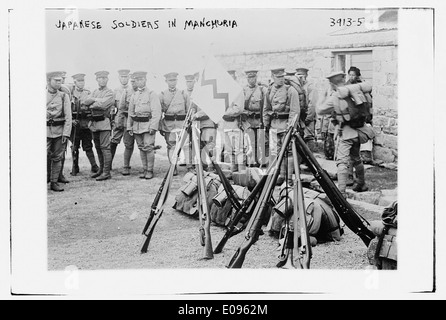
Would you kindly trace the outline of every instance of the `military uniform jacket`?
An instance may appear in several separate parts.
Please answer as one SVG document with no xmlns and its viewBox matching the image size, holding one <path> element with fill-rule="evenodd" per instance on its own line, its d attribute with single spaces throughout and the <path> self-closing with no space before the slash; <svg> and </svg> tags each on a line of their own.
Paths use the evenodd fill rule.
<svg viewBox="0 0 446 320">
<path fill-rule="evenodd" d="M 224 114 L 223 118 L 219 123 L 219 127 L 220 126 L 224 129 L 231 130 L 240 129 L 241 124 L 240 119 L 240 117 L 243 112 L 244 105 L 243 107 L 244 99 L 242 93 L 239 98 L 238 96 L 235 101 L 227 108 Z M 236 119 L 233 121 L 228 121 L 223 119 L 227 117 L 230 119 Z"/>
<path fill-rule="evenodd" d="M 286 131 L 296 115 L 299 117 L 300 113 L 299 94 L 292 86 L 284 85 L 278 88 L 273 84 L 265 96 L 263 119 L 266 127 L 270 126 L 273 129 L 278 130 L 278 133 Z"/>
<path fill-rule="evenodd" d="M 159 97 L 155 92 L 148 89 L 144 88 L 133 93 L 130 99 L 128 114 L 127 125 L 127 130 L 132 130 L 136 134 L 141 134 L 147 132 L 151 130 L 158 130 L 160 122 L 162 110 Z M 148 121 L 134 121 L 133 117 L 148 117 L 151 119 Z"/>
<path fill-rule="evenodd" d="M 201 110 L 198 106 L 191 102 L 191 108 L 193 108 L 196 118 L 200 123 L 200 129 L 207 128 L 215 128 L 216 124 L 211 120 L 205 112 Z M 186 93 L 188 96 L 190 100 L 193 91 L 191 91 L 187 90 Z"/>
<path fill-rule="evenodd" d="M 73 111 L 72 109 L 73 114 L 72 116 L 73 120 L 79 120 L 79 128 L 84 129 L 88 129 L 89 119 L 91 112 L 87 106 L 80 102 L 85 100 L 91 93 L 88 89 L 79 90 L 76 86 L 73 91 L 73 99 L 74 103 L 72 105 Z"/>
<path fill-rule="evenodd" d="M 336 114 L 336 118 L 340 124 L 343 120 L 342 115 L 338 115 L 335 110 L 340 110 L 340 108 L 348 107 L 347 102 L 344 100 L 340 99 L 336 91 L 332 89 L 327 91 L 325 98 L 317 107 L 317 113 L 320 115 L 329 115 Z M 346 140 L 351 139 L 358 137 L 358 133 L 356 129 L 352 128 L 347 124 L 344 124 L 342 130 L 342 139 Z M 337 125 L 334 133 L 339 132 L 339 125 Z"/>
<path fill-rule="evenodd" d="M 47 126 L 47 138 L 56 138 L 61 136 L 70 137 L 72 127 L 72 123 L 71 102 L 68 94 L 57 90 L 54 94 L 47 91 L 47 100 L 46 104 L 47 108 L 47 113 L 46 117 L 47 121 L 64 121 L 64 123 L 60 125 L 54 126 Z"/>
<path fill-rule="evenodd" d="M 92 117 L 98 116 L 102 116 L 106 119 L 98 121 L 93 121 L 93 120 L 89 122 L 89 127 L 92 132 L 105 131 L 111 130 L 110 115 L 110 111 L 114 104 L 114 94 L 112 90 L 106 87 L 101 89 L 99 88 L 93 91 L 91 95 L 84 100 L 80 100 L 82 104 L 89 105 L 91 112 Z"/>
<path fill-rule="evenodd" d="M 190 105 L 190 97 L 182 90 L 177 89 L 173 92 L 167 89 L 161 93 L 159 98 L 160 100 L 162 111 L 164 116 L 161 120 L 159 130 L 166 132 L 171 132 L 177 129 L 182 129 L 184 120 L 167 120 L 165 116 L 170 116 L 181 115 L 185 116 L 187 112 Z"/>
<path fill-rule="evenodd" d="M 312 83 L 306 82 L 303 88 L 305 91 L 306 95 L 307 115 L 305 121 L 315 121 L 316 119 L 316 113 L 317 95 L 317 91 Z"/>
<path fill-rule="evenodd" d="M 263 87 L 257 85 L 254 87 L 245 86 L 243 90 L 245 99 L 244 112 L 247 117 L 245 121 L 249 123 L 249 127 L 254 128 L 259 128 L 261 123 L 260 115 L 260 111 L 263 107 L 266 91 Z"/>
<path fill-rule="evenodd" d="M 121 93 L 119 96 L 119 100 L 117 103 L 118 110 L 117 114 L 115 118 L 115 124 L 117 128 L 126 128 L 128 119 L 128 113 L 130 101 L 132 96 L 135 92 L 131 86 L 127 86 Z M 117 96 L 114 97 L 117 98 Z"/>
</svg>

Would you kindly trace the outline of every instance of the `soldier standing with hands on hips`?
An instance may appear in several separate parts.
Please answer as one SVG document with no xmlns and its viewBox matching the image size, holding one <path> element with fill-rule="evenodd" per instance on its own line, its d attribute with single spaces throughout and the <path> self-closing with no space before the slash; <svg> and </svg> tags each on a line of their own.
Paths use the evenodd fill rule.
<svg viewBox="0 0 446 320">
<path fill-rule="evenodd" d="M 150 90 L 146 87 L 147 77 L 147 72 L 143 71 L 138 71 L 133 73 L 138 90 L 131 96 L 128 110 L 127 129 L 130 136 L 134 136 L 136 142 L 139 149 L 143 168 L 143 174 L 139 177 L 142 179 L 152 179 L 153 175 L 155 156 L 154 148 L 155 140 L 155 136 L 159 126 L 161 115 L 161 106 L 159 97 L 154 91 Z"/>
<path fill-rule="evenodd" d="M 111 167 L 112 157 L 110 149 L 111 127 L 110 112 L 114 104 L 114 95 L 112 90 L 107 87 L 109 71 L 99 71 L 95 73 L 97 82 L 99 88 L 93 91 L 93 93 L 83 101 L 80 102 L 87 106 L 88 106 L 91 111 L 91 120 L 89 123 L 89 127 L 93 134 L 93 139 L 100 163 L 99 171 L 90 177 L 95 178 L 98 182 L 112 178 L 110 173 Z"/>
<path fill-rule="evenodd" d="M 57 192 L 65 191 L 58 183 L 58 181 L 62 165 L 61 161 L 66 148 L 67 142 L 71 134 L 72 124 L 71 103 L 69 95 L 60 91 L 60 89 L 62 82 L 62 72 L 47 72 L 47 100 L 46 104 L 47 108 L 47 182 L 50 182 L 50 189 Z"/>
</svg>

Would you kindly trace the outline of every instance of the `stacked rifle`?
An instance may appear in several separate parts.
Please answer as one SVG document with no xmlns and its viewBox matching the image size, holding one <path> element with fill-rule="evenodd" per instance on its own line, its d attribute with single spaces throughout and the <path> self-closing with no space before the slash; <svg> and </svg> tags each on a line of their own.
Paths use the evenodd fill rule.
<svg viewBox="0 0 446 320">
<path fill-rule="evenodd" d="M 375 236 L 367 226 L 368 222 L 356 213 L 339 191 L 326 172 L 321 167 L 299 134 L 297 116 L 293 121 L 285 135 L 280 153 L 269 165 L 265 173 L 247 198 L 242 202 L 217 163 L 211 159 L 218 174 L 228 198 L 235 212 L 227 224 L 225 234 L 213 251 L 212 247 L 210 229 L 210 217 L 203 172 L 203 165 L 200 158 L 199 139 L 199 130 L 196 123 L 192 124 L 190 108 L 179 137 L 169 170 L 164 179 L 157 195 L 152 205 L 150 214 L 143 232 L 146 238 L 140 253 L 146 253 L 152 234 L 157 222 L 162 215 L 164 206 L 172 180 L 173 172 L 181 150 L 188 134 L 192 134 L 192 141 L 193 153 L 196 158 L 198 194 L 198 210 L 200 225 L 199 229 L 201 244 L 204 248 L 203 259 L 212 259 L 214 254 L 221 253 L 225 245 L 230 238 L 246 229 L 245 237 L 226 267 L 231 268 L 241 268 L 243 264 L 247 253 L 262 233 L 262 228 L 270 218 L 270 208 L 275 205 L 273 193 L 280 171 L 281 164 L 291 151 L 293 156 L 295 177 L 293 184 L 293 210 L 285 210 L 285 228 L 284 241 L 277 266 L 283 268 L 309 269 L 312 254 L 307 224 L 300 170 L 299 156 L 306 164 L 327 195 L 335 209 L 348 228 L 360 237 L 367 246 Z M 249 217 L 248 222 L 242 225 L 238 224 L 243 217 Z"/>
</svg>

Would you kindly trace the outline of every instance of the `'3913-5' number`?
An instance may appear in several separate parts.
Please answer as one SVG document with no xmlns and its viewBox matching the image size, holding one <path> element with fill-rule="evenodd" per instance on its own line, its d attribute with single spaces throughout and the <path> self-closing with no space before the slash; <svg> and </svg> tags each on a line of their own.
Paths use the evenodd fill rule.
<svg viewBox="0 0 446 320">
<path fill-rule="evenodd" d="M 341 18 L 335 19 L 337 18 L 330 18 L 330 27 L 339 26 L 339 27 L 346 26 L 344 27 L 357 26 L 361 26 L 364 22 L 365 18 L 363 17 L 355 19 L 351 18 Z"/>
</svg>

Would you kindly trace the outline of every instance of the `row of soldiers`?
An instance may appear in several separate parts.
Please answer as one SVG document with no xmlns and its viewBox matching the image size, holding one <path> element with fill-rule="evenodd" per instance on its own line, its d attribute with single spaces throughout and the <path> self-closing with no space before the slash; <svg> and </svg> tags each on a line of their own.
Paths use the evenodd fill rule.
<svg viewBox="0 0 446 320">
<path fill-rule="evenodd" d="M 66 85 L 64 81 L 66 74 L 62 72 L 51 72 L 47 74 L 47 138 L 48 180 L 53 191 L 64 191 L 59 182 L 66 183 L 67 179 L 63 175 L 64 156 L 68 140 L 72 142 L 73 167 L 71 174 L 76 175 L 79 171 L 78 161 L 80 144 L 91 164 L 92 177 L 99 181 L 111 179 L 112 162 L 118 145 L 123 139 L 125 148 L 123 175 L 130 175 L 130 162 L 133 152 L 135 141 L 140 151 L 143 172 L 140 178 L 149 179 L 153 178 L 156 132 L 160 132 L 166 142 L 168 158 L 171 162 L 178 135 L 181 130 L 189 108 L 194 108 L 193 120 L 200 122 L 201 146 L 210 157 L 218 139 L 217 129 L 223 129 L 223 161 L 232 163 L 232 171 L 240 170 L 239 165 L 246 165 L 246 155 L 253 154 L 250 165 L 257 166 L 267 165 L 280 151 L 285 133 L 294 116 L 298 117 L 301 134 L 312 151 L 315 146 L 315 133 L 317 93 L 313 86 L 307 82 L 308 68 L 298 68 L 291 70 L 277 68 L 271 70 L 272 81 L 267 85 L 262 85 L 257 78 L 258 70 L 245 71 L 248 84 L 243 88 L 245 99 L 244 105 L 233 104 L 227 109 L 220 123 L 214 123 L 201 109 L 191 102 L 191 96 L 198 77 L 198 73 L 185 76 L 187 90 L 177 89 L 178 73 L 172 72 L 165 74 L 165 80 L 168 88 L 159 94 L 147 88 L 147 72 L 143 71 L 118 70 L 121 86 L 113 91 L 107 87 L 110 72 L 100 71 L 95 73 L 98 88 L 92 92 L 85 88 L 85 74 L 73 75 L 73 85 Z M 292 160 L 290 156 L 282 165 L 277 183 L 282 184 L 286 178 L 291 179 Z M 193 170 L 193 163 L 190 149 L 186 146 L 183 150 L 188 170 Z M 261 145 L 261 137 L 266 132 L 267 152 Z M 93 152 L 93 142 L 100 162 L 98 167 Z M 227 72 L 237 80 L 234 69 Z M 246 145 L 252 146 L 250 152 L 245 149 Z M 212 171 L 211 164 L 205 168 Z"/>
</svg>

